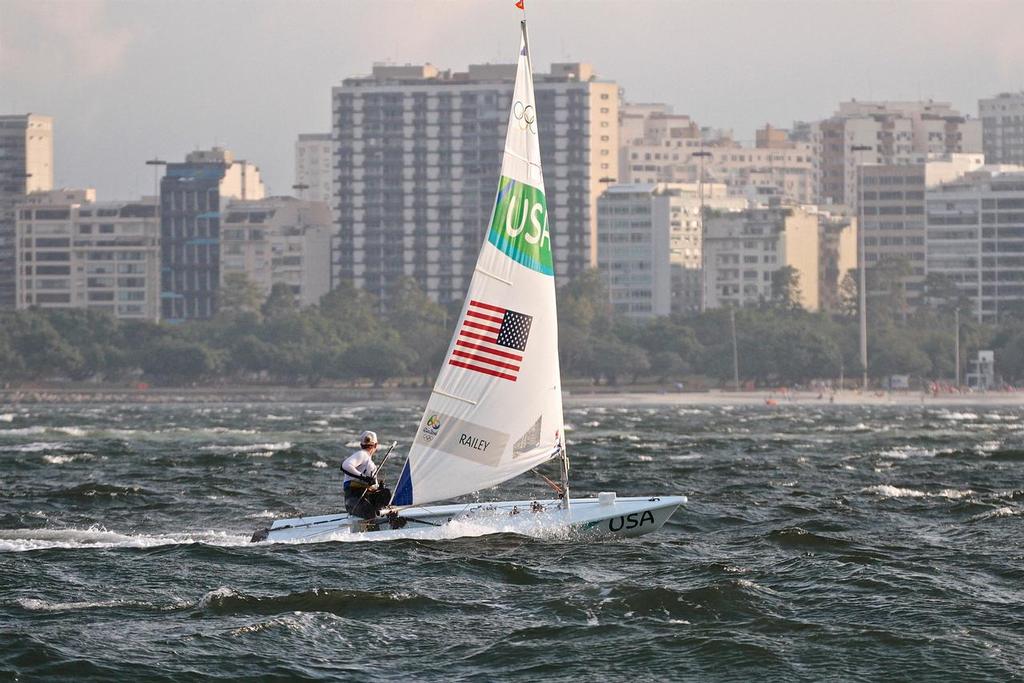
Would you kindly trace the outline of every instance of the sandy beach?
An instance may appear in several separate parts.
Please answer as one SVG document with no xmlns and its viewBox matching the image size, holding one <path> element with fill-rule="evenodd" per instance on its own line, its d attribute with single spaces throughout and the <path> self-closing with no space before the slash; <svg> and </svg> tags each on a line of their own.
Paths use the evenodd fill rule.
<svg viewBox="0 0 1024 683">
<path fill-rule="evenodd" d="M 314 403 L 365 404 L 426 401 L 429 389 L 418 387 L 332 387 L 314 388 L 241 386 L 236 387 L 162 388 L 135 389 L 120 387 L 36 387 L 0 390 L 0 408 L 20 404 L 117 403 Z M 566 406 L 581 405 L 726 405 L 775 407 L 800 404 L 813 405 L 1024 405 L 1024 392 L 975 392 L 926 394 L 919 391 L 867 392 L 848 390 L 833 394 L 814 391 L 775 391 L 764 389 L 737 392 L 716 390 L 701 392 L 656 391 L 624 388 L 609 390 L 604 387 L 567 387 L 563 395 Z"/>
</svg>

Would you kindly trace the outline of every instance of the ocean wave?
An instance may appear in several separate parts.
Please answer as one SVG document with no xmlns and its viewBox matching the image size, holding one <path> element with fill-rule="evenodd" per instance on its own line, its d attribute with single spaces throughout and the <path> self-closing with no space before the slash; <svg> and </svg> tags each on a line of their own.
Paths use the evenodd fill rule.
<svg viewBox="0 0 1024 683">
<path fill-rule="evenodd" d="M 218 453 L 240 453 L 255 456 L 268 457 L 274 453 L 287 450 L 295 445 L 291 442 L 278 442 L 276 443 L 240 444 L 232 445 L 209 445 L 200 447 L 198 450 L 203 452 Z"/>
<path fill-rule="evenodd" d="M 86 460 L 95 458 L 95 455 L 90 453 L 78 453 L 74 454 L 49 454 L 43 455 L 43 460 L 49 464 L 59 465 L 66 464 L 80 460 Z"/>
<path fill-rule="evenodd" d="M 874 485 L 860 490 L 865 493 L 871 493 L 886 498 L 920 498 L 931 497 L 951 499 L 954 500 L 964 498 L 975 494 L 974 490 L 943 489 L 936 492 L 928 492 L 907 488 L 902 488 L 890 485 Z"/>
<path fill-rule="evenodd" d="M 121 496 L 154 495 L 156 492 L 137 485 L 116 485 L 94 482 L 88 482 L 67 488 L 59 489 L 50 494 L 51 496 L 77 499 L 96 498 L 115 498 Z"/>
<path fill-rule="evenodd" d="M 978 414 L 973 412 L 957 412 L 944 410 L 939 412 L 935 415 L 941 419 L 957 421 L 974 420 L 978 420 L 979 418 Z"/>
<path fill-rule="evenodd" d="M 1003 506 L 974 516 L 968 520 L 972 522 L 977 522 L 994 519 L 1021 516 L 1024 512 L 1020 509 L 1007 506 Z"/>
<path fill-rule="evenodd" d="M 914 457 L 935 457 L 937 450 L 911 446 L 898 446 L 879 452 L 879 456 L 892 459 L 908 459 Z"/>
<path fill-rule="evenodd" d="M 42 442 L 33 442 L 25 444 L 7 445 L 0 446 L 0 450 L 13 452 L 30 453 L 48 451 L 61 450 L 70 446 L 65 442 L 60 442 L 44 441 Z"/>
<path fill-rule="evenodd" d="M 317 588 L 310 590 L 274 595 L 261 596 L 245 593 L 226 586 L 222 586 L 205 594 L 196 605 L 198 609 L 219 615 L 260 614 L 265 615 L 302 612 L 324 612 L 340 615 L 364 616 L 367 612 L 395 610 L 436 610 L 443 607 L 444 603 L 424 595 L 408 591 L 368 591 L 345 589 Z"/>
<path fill-rule="evenodd" d="M 245 546 L 250 543 L 250 536 L 233 534 L 221 531 L 207 531 L 185 532 L 176 534 L 132 535 L 107 530 L 99 525 L 85 529 L 0 529 L 0 552 L 20 552 L 40 550 L 66 549 L 147 548 L 171 545 L 201 544 L 226 547 Z"/>
<path fill-rule="evenodd" d="M 788 527 L 783 529 L 773 530 L 767 535 L 768 539 L 782 546 L 828 550 L 843 549 L 850 547 L 851 543 L 844 539 L 823 534 L 819 534 L 800 527 Z"/>
<path fill-rule="evenodd" d="M 154 607 L 150 604 L 121 599 L 93 601 L 50 602 L 46 600 L 33 598 L 19 598 L 14 602 L 21 608 L 30 611 L 55 612 L 113 608 L 136 607 Z"/>
<path fill-rule="evenodd" d="M 312 613 L 298 612 L 284 616 L 276 616 L 266 620 L 257 622 L 233 629 L 229 632 L 232 637 L 243 637 L 249 635 L 280 630 L 288 632 L 307 633 L 314 633 L 327 627 L 322 622 L 327 619 L 334 620 L 340 620 L 335 614 L 319 612 Z"/>
</svg>

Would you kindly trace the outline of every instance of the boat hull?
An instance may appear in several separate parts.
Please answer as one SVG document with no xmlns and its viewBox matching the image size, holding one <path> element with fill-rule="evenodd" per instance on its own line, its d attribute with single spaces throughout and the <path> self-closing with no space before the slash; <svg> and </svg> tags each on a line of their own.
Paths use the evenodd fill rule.
<svg viewBox="0 0 1024 683">
<path fill-rule="evenodd" d="M 661 528 L 678 507 L 686 502 L 686 496 L 635 497 L 619 498 L 603 494 L 600 498 L 571 499 L 569 509 L 563 509 L 558 501 L 514 501 L 417 507 L 399 510 L 399 518 L 405 520 L 405 527 L 393 529 L 386 523 L 372 524 L 344 513 L 277 520 L 269 528 L 257 531 L 252 541 L 285 542 L 308 542 L 350 540 L 378 540 L 406 538 L 451 538 L 492 533 L 518 533 L 539 537 L 572 535 L 633 537 L 653 532 Z"/>
</svg>

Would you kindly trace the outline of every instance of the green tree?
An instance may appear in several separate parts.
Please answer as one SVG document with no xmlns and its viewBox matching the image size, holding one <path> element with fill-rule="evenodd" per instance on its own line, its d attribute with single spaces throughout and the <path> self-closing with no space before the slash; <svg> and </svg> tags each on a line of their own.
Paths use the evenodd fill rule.
<svg viewBox="0 0 1024 683">
<path fill-rule="evenodd" d="M 645 352 L 640 348 L 624 343 L 610 335 L 594 341 L 594 350 L 591 362 L 590 371 L 596 382 L 603 377 L 611 385 L 617 385 L 620 377 L 625 376 L 632 376 L 634 382 L 638 375 L 650 369 L 650 363 Z"/>
<path fill-rule="evenodd" d="M 404 277 L 395 281 L 388 290 L 385 305 L 387 327 L 398 335 L 400 342 L 406 349 L 404 356 L 410 369 L 419 371 L 425 383 L 442 364 L 451 333 L 446 327 L 447 313 L 443 307 L 429 299 L 413 278 Z"/>
<path fill-rule="evenodd" d="M 264 318 L 270 318 L 279 317 L 292 314 L 298 307 L 295 294 L 287 283 L 279 282 L 273 284 L 267 297 L 260 309 L 261 313 Z"/>
<path fill-rule="evenodd" d="M 353 378 L 366 378 L 372 380 L 375 386 L 382 386 L 387 380 L 401 376 L 406 373 L 414 355 L 396 339 L 379 339 L 370 341 L 356 343 L 345 352 L 342 359 L 348 375 Z"/>
<path fill-rule="evenodd" d="M 771 304 L 778 308 L 787 309 L 802 308 L 802 293 L 800 285 L 800 273 L 795 267 L 787 265 L 780 268 L 772 273 L 771 290 Z"/>
<path fill-rule="evenodd" d="M 150 347 L 142 361 L 142 368 L 146 375 L 160 381 L 169 383 L 194 382 L 214 376 L 219 370 L 220 360 L 214 352 L 203 344 L 169 337 L 158 341 Z"/>
<path fill-rule="evenodd" d="M 258 314 L 264 297 L 259 286 L 250 280 L 245 273 L 235 272 L 226 274 L 217 293 L 217 308 L 218 314 L 229 316 L 245 313 Z"/>
</svg>

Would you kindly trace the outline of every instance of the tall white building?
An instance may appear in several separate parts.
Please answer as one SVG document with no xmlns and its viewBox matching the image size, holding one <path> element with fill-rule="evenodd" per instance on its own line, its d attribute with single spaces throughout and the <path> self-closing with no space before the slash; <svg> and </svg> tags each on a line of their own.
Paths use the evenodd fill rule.
<svg viewBox="0 0 1024 683">
<path fill-rule="evenodd" d="M 1024 166 L 986 166 L 959 179 L 928 190 L 926 197 L 927 243 L 927 272 L 948 276 L 971 301 L 976 321 L 998 323 L 1006 309 L 1015 308 L 1018 315 L 1024 305 Z"/>
<path fill-rule="evenodd" d="M 160 231 L 156 199 L 151 197 L 136 201 L 95 202 L 95 190 L 64 190 L 31 193 L 17 208 L 16 308 L 83 308 L 106 311 L 119 318 L 158 320 L 160 313 Z"/>
<path fill-rule="evenodd" d="M 979 116 L 982 122 L 984 154 L 988 163 L 995 164 L 1024 164 L 1024 91 L 1015 93 L 1002 93 L 994 97 L 979 100 Z"/>
<path fill-rule="evenodd" d="M 24 200 L 27 193 L 52 189 L 53 183 L 53 117 L 34 114 L 0 116 L 0 309 L 15 307 L 15 206 Z"/>
<path fill-rule="evenodd" d="M 947 102 L 913 101 L 859 102 L 855 100 L 841 103 L 837 112 L 830 118 L 816 123 L 812 128 L 812 139 L 816 149 L 819 202 L 857 206 L 857 165 L 874 164 L 899 165 L 918 163 L 929 154 L 982 153 L 982 121 L 963 116 Z"/>
<path fill-rule="evenodd" d="M 700 182 L 723 183 L 732 195 L 744 196 L 753 201 L 766 201 L 771 197 L 783 197 L 793 202 L 811 203 L 816 199 L 814 148 L 810 143 L 791 140 L 785 131 L 768 126 L 756 132 L 756 140 L 753 146 L 740 144 L 727 133 L 702 131 L 689 116 L 674 114 L 667 104 L 624 104 L 620 111 L 619 182 L 624 183 Z"/>
<path fill-rule="evenodd" d="M 245 201 L 234 200 L 228 204 L 221 229 L 220 271 L 221 283 L 231 273 L 241 273 L 258 286 L 265 297 L 275 283 L 285 283 L 301 307 L 315 304 L 330 290 L 330 250 L 332 229 L 330 210 L 325 202 L 300 200 L 292 197 L 275 197 Z"/>
<path fill-rule="evenodd" d="M 806 310 L 817 311 L 820 305 L 819 290 L 819 218 L 813 207 L 775 207 L 751 209 L 738 213 L 706 217 L 705 249 L 706 253 L 707 309 L 727 306 L 742 307 L 773 299 L 773 282 L 779 270 L 788 266 L 794 268 L 799 277 L 800 303 Z"/>
<path fill-rule="evenodd" d="M 296 196 L 301 199 L 324 202 L 330 205 L 334 200 L 333 144 L 330 133 L 318 133 L 314 134 L 300 134 L 295 145 L 295 168 L 294 175 Z"/>
<path fill-rule="evenodd" d="M 926 270 L 925 194 L 928 189 L 953 180 L 984 165 L 984 155 L 979 153 L 967 154 L 925 154 L 912 163 L 863 165 L 860 169 L 862 187 L 859 197 L 862 205 L 859 211 L 859 223 L 864 231 L 865 262 L 868 268 L 876 267 L 883 260 L 898 260 L 906 262 L 911 271 L 902 280 L 906 302 L 910 308 L 916 306 L 922 295 Z"/>
<path fill-rule="evenodd" d="M 429 64 L 412 66 L 374 66 L 371 76 L 347 79 L 333 91 L 333 136 L 335 140 L 335 204 L 338 226 L 333 281 L 347 280 L 382 297 L 391 281 L 400 276 L 413 276 L 431 297 L 441 302 L 461 300 L 472 273 L 495 198 L 502 151 L 514 85 L 515 65 L 471 65 L 466 72 L 450 72 Z M 596 264 L 596 196 L 618 176 L 618 119 L 619 91 L 616 83 L 599 80 L 588 63 L 552 64 L 549 74 L 535 73 L 534 82 L 556 277 L 563 281 Z"/>
<path fill-rule="evenodd" d="M 620 184 L 609 187 L 598 200 L 598 265 L 608 284 L 611 302 L 616 311 L 630 317 L 664 316 L 670 313 L 699 310 L 701 298 L 701 202 L 698 184 Z M 748 201 L 739 197 L 728 197 L 725 185 L 705 184 L 703 205 L 707 210 L 736 211 L 746 208 Z"/>
</svg>

